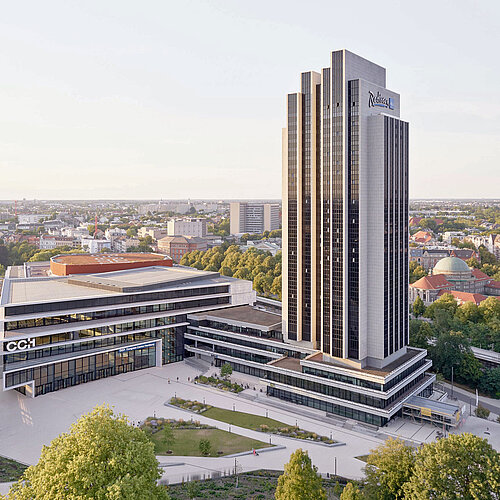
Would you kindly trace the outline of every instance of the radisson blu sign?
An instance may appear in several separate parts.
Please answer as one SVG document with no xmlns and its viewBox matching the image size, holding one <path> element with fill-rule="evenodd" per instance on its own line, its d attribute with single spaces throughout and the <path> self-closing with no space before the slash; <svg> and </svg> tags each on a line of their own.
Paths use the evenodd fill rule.
<svg viewBox="0 0 500 500">
<path fill-rule="evenodd" d="M 393 110 L 394 108 L 394 98 L 387 98 L 383 96 L 378 91 L 375 95 L 373 92 L 369 91 L 369 107 L 380 107 L 387 108 Z"/>
</svg>

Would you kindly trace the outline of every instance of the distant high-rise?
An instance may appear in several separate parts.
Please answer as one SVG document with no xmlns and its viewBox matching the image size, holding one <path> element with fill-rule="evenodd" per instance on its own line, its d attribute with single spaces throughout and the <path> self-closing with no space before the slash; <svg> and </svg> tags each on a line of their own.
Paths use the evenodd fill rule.
<svg viewBox="0 0 500 500">
<path fill-rule="evenodd" d="M 386 69 L 345 50 L 331 53 L 331 64 L 320 73 L 310 71 L 301 74 L 301 91 L 287 96 L 287 126 L 283 135 L 283 244 L 284 252 L 283 303 L 284 332 L 288 340 L 310 342 L 311 346 L 334 358 L 354 361 L 361 366 L 382 367 L 404 354 L 408 339 L 408 124 L 400 119 L 400 95 L 386 89 Z"/>
<path fill-rule="evenodd" d="M 230 234 L 234 235 L 247 233 L 256 234 L 279 229 L 280 225 L 280 206 L 276 203 L 262 203 L 240 202 L 235 202 L 230 204 Z"/>
</svg>

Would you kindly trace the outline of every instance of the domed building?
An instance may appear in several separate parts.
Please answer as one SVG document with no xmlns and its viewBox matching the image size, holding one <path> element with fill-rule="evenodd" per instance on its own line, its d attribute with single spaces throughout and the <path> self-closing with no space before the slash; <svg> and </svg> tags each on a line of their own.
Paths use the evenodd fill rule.
<svg viewBox="0 0 500 500">
<path fill-rule="evenodd" d="M 457 257 L 445 257 L 438 261 L 429 275 L 422 278 L 410 285 L 409 290 L 410 301 L 413 303 L 418 295 L 423 300 L 425 305 L 429 305 L 445 293 L 451 293 L 459 303 L 472 302 L 478 304 L 491 295 L 496 296 L 500 296 L 500 283 L 479 270 L 469 268 L 465 261 Z"/>
<path fill-rule="evenodd" d="M 432 275 L 445 275 L 448 281 L 469 281 L 473 280 L 472 271 L 464 260 L 457 257 L 446 257 L 437 262 L 432 271 Z"/>
</svg>

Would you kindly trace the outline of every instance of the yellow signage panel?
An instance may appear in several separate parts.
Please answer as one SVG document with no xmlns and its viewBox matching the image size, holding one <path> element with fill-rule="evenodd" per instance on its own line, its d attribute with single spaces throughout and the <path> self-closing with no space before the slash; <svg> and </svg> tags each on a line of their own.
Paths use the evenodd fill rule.
<svg viewBox="0 0 500 500">
<path fill-rule="evenodd" d="M 432 413 L 431 409 L 427 408 L 421 408 L 421 412 L 422 416 L 428 416 L 430 417 Z"/>
</svg>

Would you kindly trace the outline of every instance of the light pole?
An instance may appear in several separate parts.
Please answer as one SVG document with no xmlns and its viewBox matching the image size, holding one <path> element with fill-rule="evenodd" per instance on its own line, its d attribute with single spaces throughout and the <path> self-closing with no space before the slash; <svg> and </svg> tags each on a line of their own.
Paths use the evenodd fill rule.
<svg viewBox="0 0 500 500">
<path fill-rule="evenodd" d="M 266 418 L 268 418 L 268 411 L 266 408 Z"/>
<path fill-rule="evenodd" d="M 334 475 L 337 476 L 337 457 L 334 457 Z"/>
<path fill-rule="evenodd" d="M 451 369 L 451 396 L 453 399 L 454 385 L 454 368 L 452 364 Z"/>
</svg>

